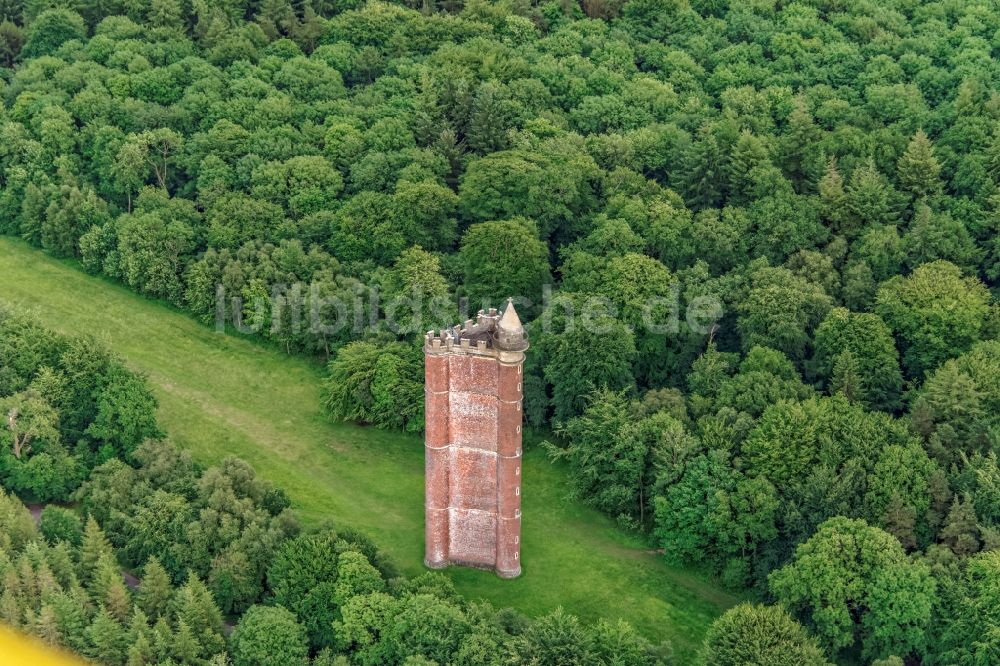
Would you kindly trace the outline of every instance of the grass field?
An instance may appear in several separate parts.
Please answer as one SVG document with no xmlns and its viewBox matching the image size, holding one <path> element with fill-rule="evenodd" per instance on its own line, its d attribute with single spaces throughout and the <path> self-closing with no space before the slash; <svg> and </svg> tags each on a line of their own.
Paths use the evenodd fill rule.
<svg viewBox="0 0 1000 666">
<path fill-rule="evenodd" d="M 211 464 L 233 453 L 253 464 L 259 473 L 287 490 L 304 521 L 353 525 L 369 533 L 407 575 L 423 571 L 423 445 L 419 437 L 330 422 L 320 410 L 321 367 L 240 338 L 217 333 L 170 307 L 144 299 L 111 282 L 93 277 L 12 239 L 0 238 L 0 301 L 29 308 L 48 326 L 63 333 L 86 333 L 103 340 L 149 377 L 160 403 L 160 421 L 172 440 L 191 451 L 197 460 Z M 670 639 L 680 657 L 689 657 L 698 646 L 710 621 L 736 600 L 693 573 L 667 566 L 662 559 L 603 515 L 570 499 L 567 473 L 535 447 L 525 452 L 524 471 L 522 577 L 506 582 L 487 572 L 453 568 L 446 571 L 463 594 L 536 615 L 560 606 L 590 622 L 598 617 L 625 618 L 653 640 Z"/>
</svg>

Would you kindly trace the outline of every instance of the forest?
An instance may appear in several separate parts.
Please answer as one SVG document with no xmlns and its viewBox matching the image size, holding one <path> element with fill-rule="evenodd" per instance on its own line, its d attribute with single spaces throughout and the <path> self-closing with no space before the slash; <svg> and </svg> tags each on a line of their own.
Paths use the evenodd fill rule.
<svg viewBox="0 0 1000 666">
<path fill-rule="evenodd" d="M 671 563 L 696 568 L 752 600 L 727 612 L 711 627 L 700 658 L 707 664 L 983 664 L 1000 660 L 1000 382 L 1000 66 L 1000 8 L 986 0 L 751 0 L 466 1 L 238 0 L 3 0 L 1 4 L 0 231 L 215 325 L 330 364 L 325 399 L 330 418 L 419 433 L 424 424 L 420 335 L 516 297 L 532 342 L 525 369 L 525 418 L 549 439 L 545 450 L 572 470 L 574 495 L 641 535 Z M 34 501 L 76 499 L 87 516 L 114 503 L 85 498 L 176 453 L 143 442 L 162 439 L 140 381 L 78 339 L 20 358 L 0 351 L 0 401 L 16 417 L 0 435 L 4 487 Z M 387 645 L 370 626 L 349 645 L 321 643 L 309 613 L 275 602 L 262 588 L 267 557 L 210 552 L 197 562 L 192 545 L 170 537 L 211 505 L 197 478 L 248 474 L 236 463 L 166 483 L 182 522 L 136 526 L 134 518 L 92 516 L 123 563 L 144 567 L 151 548 L 178 558 L 159 562 L 175 586 L 201 580 L 222 612 L 252 617 L 260 600 L 298 615 L 314 659 L 329 647 L 351 663 L 458 663 L 457 642 Z M 621 627 L 585 629 L 558 613 L 530 626 L 556 651 L 534 663 L 634 663 L 668 658 Z M 278 540 L 295 538 L 278 491 L 246 483 L 240 519 Z M 409 599 L 361 536 L 336 535 L 339 550 L 365 547 L 386 591 L 369 591 L 364 618 L 400 616 Z M 46 561 L 43 544 L 32 534 L 6 548 L 11 563 Z M 649 303 L 667 303 L 675 321 L 666 331 L 648 326 Z M 707 329 L 685 314 L 707 301 L 716 304 Z M 517 638 L 529 631 L 491 617 L 483 622 Z M 527 653 L 497 651 L 496 659 L 528 660 Z M 455 599 L 467 628 L 476 613 Z M 84 590 L 95 574 L 74 570 Z M 62 591 L 74 588 L 63 565 Z M 163 619 L 177 633 L 179 615 Z"/>
</svg>

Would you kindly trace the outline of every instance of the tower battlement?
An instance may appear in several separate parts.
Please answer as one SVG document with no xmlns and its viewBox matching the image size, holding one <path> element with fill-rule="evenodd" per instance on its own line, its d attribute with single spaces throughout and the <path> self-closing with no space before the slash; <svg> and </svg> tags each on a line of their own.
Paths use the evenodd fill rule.
<svg viewBox="0 0 1000 666">
<path fill-rule="evenodd" d="M 498 351 L 524 351 L 528 347 L 527 336 L 510 301 L 504 315 L 499 314 L 495 308 L 479 311 L 475 320 L 467 320 L 462 324 L 449 328 L 428 331 L 425 335 L 424 349 L 426 353 L 444 353 L 466 351 L 474 351 L 482 353 L 493 350 Z M 511 314 L 507 321 L 502 320 L 509 310 Z"/>
<path fill-rule="evenodd" d="M 520 558 L 523 361 L 528 339 L 511 301 L 501 315 L 495 308 L 478 312 L 476 319 L 438 331 L 428 331 L 424 341 L 425 363 L 425 512 L 425 564 L 433 569 L 455 564 L 494 570 L 500 577 L 517 577 L 521 571 Z"/>
</svg>

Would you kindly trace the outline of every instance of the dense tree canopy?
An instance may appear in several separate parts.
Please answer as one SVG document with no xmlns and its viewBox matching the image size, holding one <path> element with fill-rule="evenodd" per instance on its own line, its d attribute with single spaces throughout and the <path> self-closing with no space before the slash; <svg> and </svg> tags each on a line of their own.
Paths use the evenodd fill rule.
<svg viewBox="0 0 1000 666">
<path fill-rule="evenodd" d="M 698 564 L 727 585 L 773 595 L 802 621 L 803 632 L 778 612 L 742 609 L 719 624 L 705 650 L 727 650 L 742 633 L 757 641 L 765 625 L 812 660 L 812 631 L 830 661 L 851 656 L 975 664 L 995 657 L 996 618 L 988 611 L 990 553 L 1000 546 L 999 356 L 1000 186 L 1000 10 L 990 2 L 737 2 L 665 0 L 417 3 L 159 0 L 136 2 L 0 2 L 0 230 L 193 315 L 329 363 L 325 402 L 332 417 L 418 432 L 423 421 L 419 336 L 512 298 L 522 299 L 531 341 L 523 382 L 528 423 L 557 431 L 548 451 L 569 463 L 575 494 L 649 538 L 673 562 Z M 241 612 L 296 581 L 264 557 L 301 537 L 282 494 L 230 459 L 211 472 L 156 444 L 155 402 L 142 380 L 92 341 L 56 336 L 26 318 L 1 312 L 0 328 L 0 483 L 30 500 L 78 499 L 128 566 L 143 566 L 153 553 L 170 584 L 207 588 L 223 612 Z M 480 653 L 600 663 L 612 638 L 646 656 L 646 648 L 608 624 L 589 629 L 557 612 L 511 637 L 454 599 L 391 587 L 385 569 L 361 548 L 382 582 L 337 538 L 315 552 L 336 552 L 311 596 L 282 604 L 304 631 L 310 650 L 346 650 L 354 662 L 475 660 Z M 65 599 L 30 610 L 41 635 L 73 625 L 71 647 L 100 659 L 122 654 L 128 629 L 136 663 L 208 660 L 218 641 L 209 623 L 189 621 L 149 599 L 148 632 L 134 631 L 93 530 L 84 526 L 80 549 L 90 551 L 80 585 L 103 586 L 83 616 Z M 68 516 L 50 511 L 43 524 L 44 548 L 72 548 L 79 530 Z M 17 525 L 9 549 L 28 547 Z M 47 580 L 40 555 L 25 560 Z M 64 576 L 61 595 L 80 594 Z"/>
<path fill-rule="evenodd" d="M 0 428 L 0 482 L 7 488 L 39 500 L 66 500 L 94 466 L 115 455 L 128 461 L 142 441 L 160 434 L 155 418 L 156 402 L 144 378 L 127 369 L 122 360 L 84 338 L 66 338 L 49 333 L 28 316 L 0 308 L 0 413 L 4 414 Z"/>
</svg>

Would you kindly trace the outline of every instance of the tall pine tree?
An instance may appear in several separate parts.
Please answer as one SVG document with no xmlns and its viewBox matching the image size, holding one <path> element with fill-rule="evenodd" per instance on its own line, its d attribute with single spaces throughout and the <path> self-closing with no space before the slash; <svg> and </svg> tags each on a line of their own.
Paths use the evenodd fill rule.
<svg viewBox="0 0 1000 666">
<path fill-rule="evenodd" d="M 153 622 L 166 614 L 173 593 L 169 576 L 165 569 L 155 556 L 149 559 L 144 568 L 143 575 L 138 591 L 137 604 Z"/>
<path fill-rule="evenodd" d="M 912 197 L 917 199 L 933 196 L 942 192 L 942 184 L 940 178 L 941 167 L 934 154 L 933 145 L 923 130 L 918 130 L 909 143 L 906 150 L 897 163 L 899 186 Z"/>
</svg>

